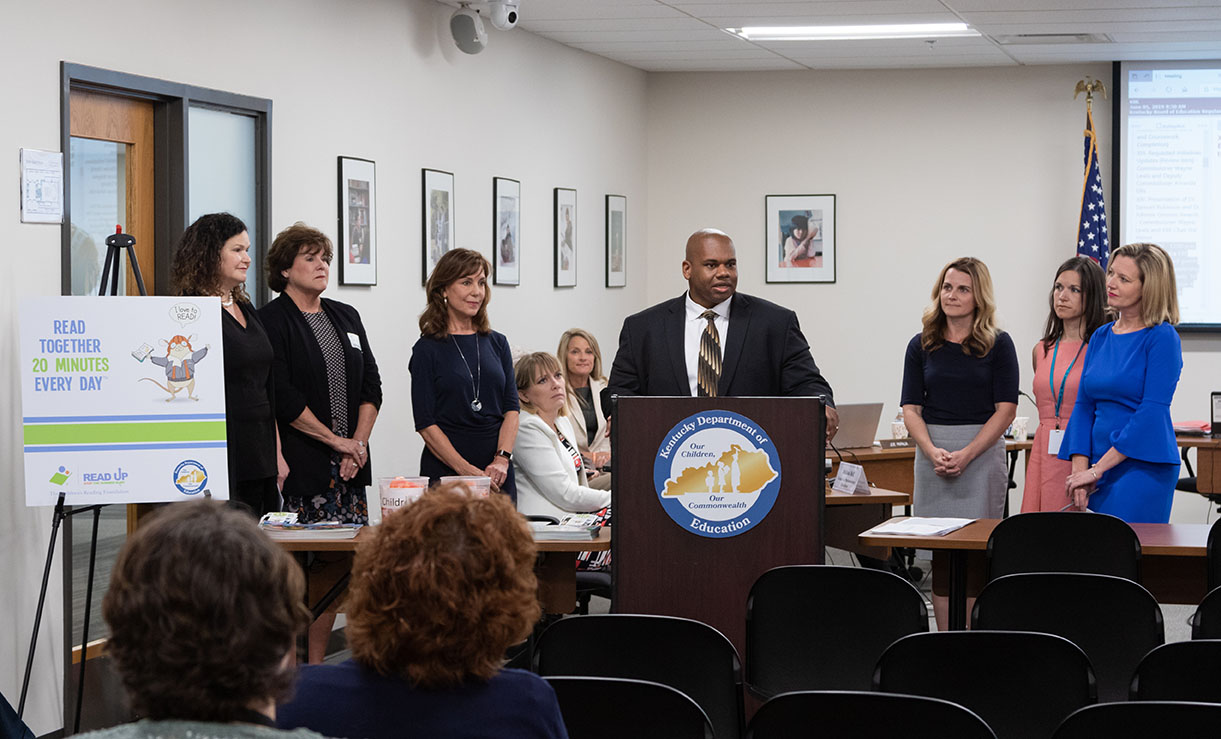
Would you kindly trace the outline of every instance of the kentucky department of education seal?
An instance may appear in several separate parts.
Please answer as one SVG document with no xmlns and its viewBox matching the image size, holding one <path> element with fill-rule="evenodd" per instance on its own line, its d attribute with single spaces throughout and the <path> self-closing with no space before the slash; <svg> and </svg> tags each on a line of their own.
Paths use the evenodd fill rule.
<svg viewBox="0 0 1221 739">
<path fill-rule="evenodd" d="M 654 461 L 654 482 L 660 503 L 672 519 L 686 531 L 713 539 L 734 536 L 747 531 L 765 518 L 775 503 L 781 484 L 781 467 L 778 454 L 766 431 L 749 418 L 725 410 L 710 410 L 693 415 L 678 423 L 666 434 Z"/>
</svg>

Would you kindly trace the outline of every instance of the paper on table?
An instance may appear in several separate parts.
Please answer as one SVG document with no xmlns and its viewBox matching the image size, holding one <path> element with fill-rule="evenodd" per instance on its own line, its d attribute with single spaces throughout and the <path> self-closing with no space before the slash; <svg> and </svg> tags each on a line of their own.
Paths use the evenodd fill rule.
<svg viewBox="0 0 1221 739">
<path fill-rule="evenodd" d="M 866 534 L 879 535 L 936 536 L 940 536 L 954 531 L 972 523 L 975 519 L 963 518 L 935 517 L 913 517 L 889 521 L 873 528 Z"/>
</svg>

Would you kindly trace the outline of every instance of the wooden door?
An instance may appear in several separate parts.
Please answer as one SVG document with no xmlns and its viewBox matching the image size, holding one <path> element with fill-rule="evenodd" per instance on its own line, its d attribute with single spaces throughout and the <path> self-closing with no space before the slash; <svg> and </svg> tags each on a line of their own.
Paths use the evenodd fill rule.
<svg viewBox="0 0 1221 739">
<path fill-rule="evenodd" d="M 73 88 L 71 92 L 70 109 L 70 134 L 73 140 L 68 163 L 69 169 L 82 163 L 73 161 L 73 151 L 91 149 L 98 151 L 97 143 L 108 142 L 116 145 L 115 172 L 107 172 L 105 162 L 94 168 L 103 193 L 90 192 L 89 183 L 73 181 L 72 193 L 78 197 L 69 200 L 69 220 L 73 233 L 73 294 L 85 294 L 88 284 L 97 285 L 95 272 L 99 274 L 106 255 L 105 238 L 114 232 L 115 222 L 105 226 L 101 223 L 107 208 L 96 209 L 88 229 L 84 228 L 91 196 L 98 195 L 105 201 L 111 196 L 106 187 L 117 183 L 116 211 L 125 231 L 136 238 L 136 253 L 148 294 L 155 294 L 154 167 L 154 107 L 152 102 Z M 129 261 L 124 257 L 126 295 L 138 295 L 139 291 Z"/>
</svg>

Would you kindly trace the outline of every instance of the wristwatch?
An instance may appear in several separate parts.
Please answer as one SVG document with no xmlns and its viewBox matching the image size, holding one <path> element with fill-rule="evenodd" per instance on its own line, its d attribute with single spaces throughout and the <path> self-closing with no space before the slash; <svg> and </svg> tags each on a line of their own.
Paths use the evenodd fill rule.
<svg viewBox="0 0 1221 739">
<path fill-rule="evenodd" d="M 498 449 L 495 456 L 502 457 L 508 461 L 512 461 L 512 452 L 502 449 Z"/>
</svg>

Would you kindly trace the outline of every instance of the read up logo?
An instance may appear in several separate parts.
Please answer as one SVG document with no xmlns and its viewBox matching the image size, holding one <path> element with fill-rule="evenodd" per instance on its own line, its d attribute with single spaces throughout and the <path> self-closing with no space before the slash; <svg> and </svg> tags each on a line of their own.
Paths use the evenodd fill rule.
<svg viewBox="0 0 1221 739">
<path fill-rule="evenodd" d="M 59 466 L 57 472 L 50 477 L 49 482 L 57 486 L 61 486 L 68 480 L 72 473 L 63 466 Z"/>
<path fill-rule="evenodd" d="M 779 456 L 767 433 L 751 419 L 723 410 L 712 410 L 690 416 L 672 428 L 658 450 L 654 467 L 654 481 L 659 500 L 669 516 L 685 530 L 704 537 L 723 538 L 738 535 L 757 525 L 772 509 L 779 492 L 781 477 Z"/>
</svg>

